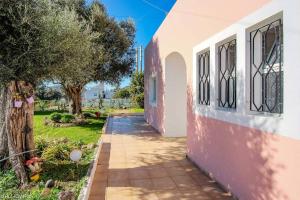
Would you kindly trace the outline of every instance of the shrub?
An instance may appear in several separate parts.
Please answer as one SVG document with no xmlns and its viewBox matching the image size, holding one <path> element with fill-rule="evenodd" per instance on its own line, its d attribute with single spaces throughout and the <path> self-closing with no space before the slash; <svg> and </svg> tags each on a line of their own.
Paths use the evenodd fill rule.
<svg viewBox="0 0 300 200">
<path fill-rule="evenodd" d="M 140 93 L 142 94 L 138 94 L 135 98 L 135 100 L 134 98 L 135 102 L 137 105 L 138 106 L 141 108 L 144 108 L 144 93 Z"/>
<path fill-rule="evenodd" d="M 80 140 L 77 140 L 71 143 L 75 146 L 78 147 L 82 148 L 80 147 L 83 146 L 85 144 L 82 139 L 78 139 Z"/>
<path fill-rule="evenodd" d="M 67 144 L 69 143 L 69 139 L 66 137 L 62 137 L 55 139 L 51 141 L 51 144 L 53 145 L 62 144 L 60 143 Z"/>
<path fill-rule="evenodd" d="M 75 118 L 73 115 L 69 114 L 64 114 L 63 116 L 62 114 L 61 122 L 65 123 L 69 123 L 73 121 Z"/>
<path fill-rule="evenodd" d="M 144 76 L 143 72 L 137 72 L 133 74 L 131 79 L 130 90 L 131 95 L 132 103 L 142 108 L 144 108 Z"/>
<path fill-rule="evenodd" d="M 60 122 L 61 118 L 62 118 L 62 114 L 60 113 L 55 112 L 50 115 L 50 119 L 54 122 Z"/>
<path fill-rule="evenodd" d="M 123 99 L 130 98 L 130 94 L 129 87 L 124 87 L 126 88 L 117 89 L 114 94 L 113 97 L 115 99 Z"/>
<path fill-rule="evenodd" d="M 44 150 L 45 149 L 50 145 L 50 142 L 45 140 L 46 139 L 44 139 L 40 137 L 39 137 L 35 140 L 35 145 L 37 150 L 38 148 L 38 152 L 36 152 L 40 155 Z"/>
<path fill-rule="evenodd" d="M 88 112 L 84 112 L 83 115 L 84 118 L 95 118 L 96 117 L 95 114 Z"/>
<path fill-rule="evenodd" d="M 44 150 L 42 154 L 42 159 L 43 159 L 47 161 L 60 161 L 69 160 L 69 155 L 71 151 L 72 147 L 70 144 L 66 144 L 62 143 L 62 144 L 51 145 L 45 149 Z"/>
</svg>

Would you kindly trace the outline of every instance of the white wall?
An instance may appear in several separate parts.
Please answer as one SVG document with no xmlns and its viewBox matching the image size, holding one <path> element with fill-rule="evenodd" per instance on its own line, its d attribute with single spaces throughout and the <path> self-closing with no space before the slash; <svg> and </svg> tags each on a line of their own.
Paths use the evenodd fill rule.
<svg viewBox="0 0 300 200">
<path fill-rule="evenodd" d="M 182 56 L 178 53 L 171 53 L 165 60 L 165 136 L 175 137 L 186 136 L 187 120 L 187 95 L 186 88 L 187 90 L 186 70 L 186 66 Z"/>
<path fill-rule="evenodd" d="M 300 75 L 300 63 L 297 59 L 300 55 L 300 26 L 298 21 L 300 18 L 300 0 L 275 0 L 255 12 L 239 21 L 217 34 L 204 41 L 193 48 L 193 89 L 194 107 L 193 109 L 195 114 L 209 117 L 262 130 L 300 139 L 299 129 L 300 131 L 300 89 L 299 85 Z M 280 16 L 282 14 L 283 24 L 283 38 L 284 42 L 283 57 L 284 62 L 283 66 L 284 74 L 284 103 L 283 114 L 270 114 L 250 112 L 249 109 L 249 64 L 249 31 L 251 27 L 260 22 L 266 20 L 271 20 Z M 217 88 L 216 81 L 217 77 L 216 64 L 216 44 L 223 40 L 232 36 L 236 36 L 237 42 L 237 110 L 220 110 L 217 106 Z M 210 49 L 210 60 L 211 64 L 210 68 L 211 88 L 211 106 L 201 106 L 197 104 L 197 81 L 198 77 L 197 68 L 197 53 L 209 47 Z"/>
</svg>

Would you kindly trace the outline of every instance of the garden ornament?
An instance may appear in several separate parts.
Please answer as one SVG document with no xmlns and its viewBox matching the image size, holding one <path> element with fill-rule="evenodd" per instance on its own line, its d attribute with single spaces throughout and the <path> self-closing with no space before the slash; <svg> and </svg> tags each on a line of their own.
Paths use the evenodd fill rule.
<svg viewBox="0 0 300 200">
<path fill-rule="evenodd" d="M 33 174 L 37 174 L 38 173 L 42 170 L 40 164 L 41 166 L 42 161 L 43 160 L 37 157 L 35 157 L 31 158 L 32 159 L 26 161 L 25 165 L 30 169 Z"/>
<path fill-rule="evenodd" d="M 99 119 L 101 115 L 101 113 L 99 112 L 95 112 L 96 118 Z"/>
<path fill-rule="evenodd" d="M 30 176 L 30 180 L 36 182 L 39 180 L 40 176 L 37 172 L 36 174 L 34 174 Z"/>
<path fill-rule="evenodd" d="M 27 160 L 25 164 L 31 171 L 32 172 L 36 171 L 35 170 L 35 168 L 33 160 L 29 159 L 31 160 Z"/>
<path fill-rule="evenodd" d="M 55 186 L 55 182 L 51 179 L 50 179 L 46 182 L 45 187 L 46 188 L 53 188 Z"/>
<path fill-rule="evenodd" d="M 70 153 L 70 159 L 75 162 L 77 162 L 81 159 L 82 155 L 82 152 L 80 150 L 76 149 L 74 150 Z"/>
<path fill-rule="evenodd" d="M 34 99 L 32 95 L 31 97 L 26 98 L 26 100 L 28 103 L 29 104 L 33 104 L 34 103 Z"/>
<path fill-rule="evenodd" d="M 23 103 L 21 100 L 15 100 L 14 103 L 14 107 L 17 108 L 21 108 Z"/>
</svg>

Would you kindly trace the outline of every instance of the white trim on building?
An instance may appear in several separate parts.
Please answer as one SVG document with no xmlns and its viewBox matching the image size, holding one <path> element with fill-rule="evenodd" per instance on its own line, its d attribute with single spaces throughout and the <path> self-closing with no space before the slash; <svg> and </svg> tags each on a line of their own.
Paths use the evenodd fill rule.
<svg viewBox="0 0 300 200">
<path fill-rule="evenodd" d="M 287 49 L 287 40 L 290 40 L 289 36 L 294 34 L 285 22 L 294 20 L 292 15 L 290 16 L 285 14 L 284 10 L 290 10 L 284 2 L 285 1 L 274 1 L 225 29 L 197 45 L 193 49 L 193 111 L 195 114 L 228 122 L 238 124 L 268 132 L 277 133 L 282 133 L 291 136 L 300 137 L 295 131 L 300 129 L 299 125 L 292 124 L 288 119 L 292 117 L 292 114 L 286 114 L 290 110 L 286 108 L 293 105 L 287 105 L 287 102 L 291 101 L 293 94 L 289 94 L 288 101 L 287 99 L 288 91 L 285 90 L 288 86 L 285 78 L 284 81 L 284 97 L 284 106 L 282 114 L 278 114 L 262 112 L 254 112 L 249 110 L 249 84 L 250 81 L 249 76 L 250 54 L 249 50 L 250 46 L 249 35 L 250 31 L 268 22 L 271 22 L 277 19 L 282 19 L 283 23 L 284 47 L 283 46 L 284 58 L 284 65 L 287 68 L 292 66 L 287 66 L 287 62 L 290 63 L 292 58 L 287 55 L 293 48 Z M 217 102 L 218 96 L 217 77 L 218 79 L 217 68 L 217 45 L 233 37 L 236 38 L 236 50 L 237 54 L 236 69 L 237 85 L 236 92 L 237 96 L 236 109 L 220 109 Z M 198 71 L 198 54 L 208 49 L 210 50 L 210 105 L 198 105 L 198 82 L 199 78 Z M 286 72 L 284 72 L 284 77 L 288 76 Z M 294 103 L 296 103 L 296 99 L 293 99 Z M 297 110 L 300 111 L 299 106 Z"/>
</svg>

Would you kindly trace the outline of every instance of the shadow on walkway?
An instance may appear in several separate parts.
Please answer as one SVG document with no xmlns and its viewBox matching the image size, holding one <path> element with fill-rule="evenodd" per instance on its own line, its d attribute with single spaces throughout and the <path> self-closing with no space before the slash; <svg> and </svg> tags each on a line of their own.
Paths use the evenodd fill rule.
<svg viewBox="0 0 300 200">
<path fill-rule="evenodd" d="M 102 136 L 103 142 L 93 182 L 91 188 L 89 200 L 142 200 L 146 199 L 153 200 L 195 200 L 199 199 L 204 200 L 212 200 L 231 199 L 231 197 L 227 196 L 218 186 L 200 171 L 189 161 L 185 158 L 185 138 L 166 138 L 162 137 L 150 126 L 145 122 L 142 116 L 124 116 L 120 117 L 116 116 L 110 119 L 107 129 L 107 133 Z"/>
</svg>

